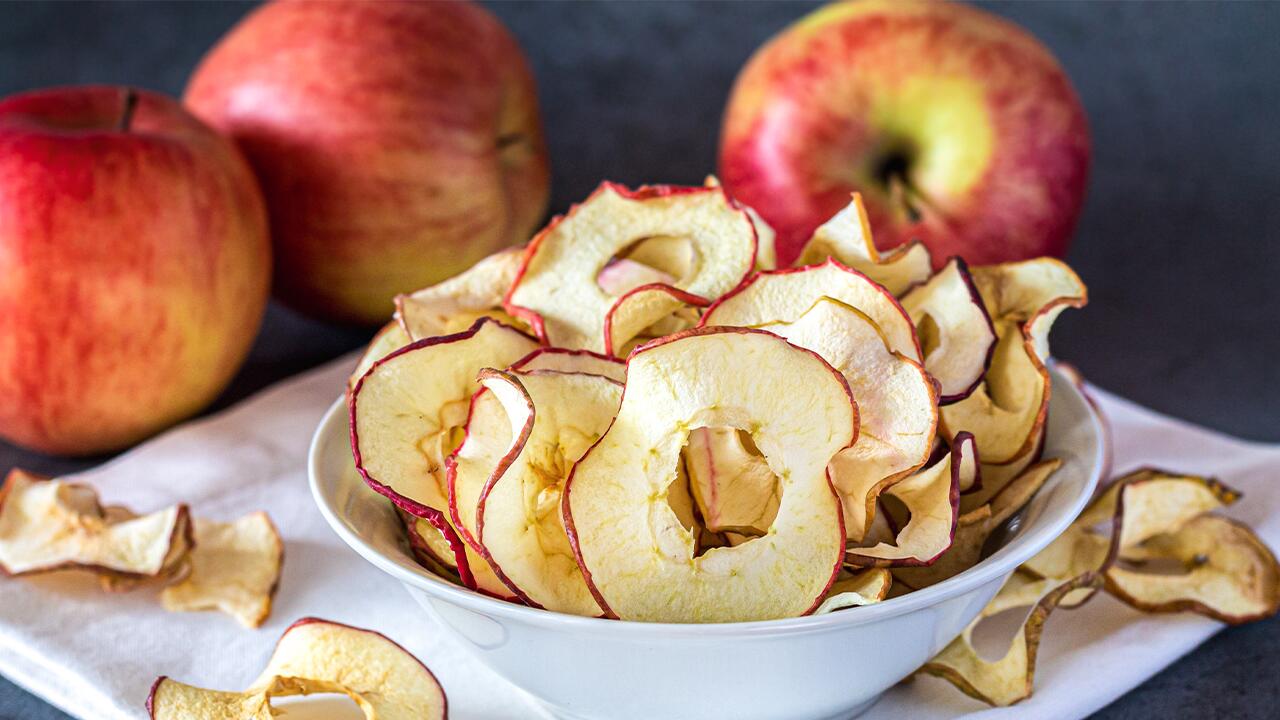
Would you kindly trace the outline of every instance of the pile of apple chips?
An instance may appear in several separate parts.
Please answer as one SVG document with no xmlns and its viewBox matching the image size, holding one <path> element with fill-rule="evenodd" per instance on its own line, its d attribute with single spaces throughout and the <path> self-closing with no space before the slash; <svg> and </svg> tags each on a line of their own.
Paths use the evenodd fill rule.
<svg viewBox="0 0 1280 720">
<path fill-rule="evenodd" d="M 943 581 L 979 563 L 988 540 L 1022 509 L 1060 464 L 1041 455 L 1051 387 L 1047 366 L 1049 329 L 1061 311 L 1086 304 L 1086 287 L 1067 265 L 1050 258 L 970 268 L 958 257 L 938 265 L 920 243 L 877 253 L 859 197 L 816 231 L 794 267 L 775 268 L 771 228 L 711 181 L 704 187 L 652 186 L 631 190 L 608 182 L 526 245 L 491 256 L 457 277 L 398 299 L 395 319 L 374 338 L 348 387 L 352 449 L 359 474 L 398 507 L 415 557 L 434 573 L 494 597 L 562 613 L 653 622 L 735 622 L 791 617 L 871 604 Z M 1016 606 L 1032 610 L 1005 658 L 989 663 L 973 652 L 968 631 L 923 668 L 989 703 L 1008 704 L 1028 695 L 1039 629 L 1053 607 L 1080 604 L 1099 588 L 1148 611 L 1193 610 L 1234 622 L 1269 615 L 1280 600 L 1275 559 L 1247 528 L 1209 513 L 1237 495 L 1208 480 L 1147 471 L 1114 484 L 1061 539 L 1016 573 L 983 616 Z"/>
<path fill-rule="evenodd" d="M 254 512 L 230 523 L 191 517 L 188 505 L 180 504 L 142 515 L 120 505 L 102 506 L 96 491 L 88 485 L 36 475 L 14 468 L 0 487 L 0 571 L 9 576 L 27 576 L 65 570 L 89 571 L 97 575 L 103 590 L 122 593 L 150 585 L 163 586 L 158 598 L 166 611 L 222 610 L 246 627 L 259 627 L 270 613 L 283 562 L 283 544 L 278 531 L 265 512 Z"/>
</svg>

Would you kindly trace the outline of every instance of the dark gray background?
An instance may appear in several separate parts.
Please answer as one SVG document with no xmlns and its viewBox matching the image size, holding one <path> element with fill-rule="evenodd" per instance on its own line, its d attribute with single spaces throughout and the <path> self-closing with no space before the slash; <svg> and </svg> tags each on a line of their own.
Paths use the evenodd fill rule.
<svg viewBox="0 0 1280 720">
<path fill-rule="evenodd" d="M 1280 246 L 1280 4 L 1126 4 L 1020 3 L 988 6 L 1026 26 L 1056 53 L 1077 85 L 1092 122 L 1095 160 L 1089 195 L 1070 260 L 1090 286 L 1090 308 L 1064 316 L 1054 334 L 1054 353 L 1077 364 L 1094 382 L 1159 410 L 1246 438 L 1280 442 Z M 586 195 L 599 180 L 698 183 L 714 166 L 720 114 L 736 71 L 760 43 L 813 6 L 807 3 L 630 3 L 626 4 L 491 4 L 525 47 L 537 75 L 554 167 L 553 212 Z M 0 95 L 47 85 L 92 82 L 127 83 L 179 94 L 189 72 L 204 51 L 251 6 L 231 3 L 34 3 L 0 5 Z M 1098 715 L 1104 718 L 1271 718 L 1280 704 L 1280 620 L 1228 630 Z M 273 305 L 252 356 L 217 407 L 363 343 L 368 331 L 325 326 Z M 0 679 L 0 720 L 66 717 Z M 0 472 L 13 464 L 48 473 L 76 470 L 90 463 L 42 457 L 0 444 Z"/>
</svg>

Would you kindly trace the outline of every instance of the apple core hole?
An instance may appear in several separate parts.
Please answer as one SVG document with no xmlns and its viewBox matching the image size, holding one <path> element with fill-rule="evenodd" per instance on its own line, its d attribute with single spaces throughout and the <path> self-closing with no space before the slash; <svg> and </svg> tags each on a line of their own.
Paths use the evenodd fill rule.
<svg viewBox="0 0 1280 720">
<path fill-rule="evenodd" d="M 689 502 L 691 507 L 684 511 L 674 503 L 671 510 L 679 517 L 689 518 L 689 523 L 682 522 L 695 538 L 695 557 L 699 557 L 712 548 L 740 546 L 768 534 L 776 517 L 783 491 L 780 480 L 770 467 L 748 431 L 728 426 L 697 428 L 691 432 L 681 453 L 682 477 L 687 484 L 687 500 L 674 492 L 668 493 L 669 502 Z"/>
<path fill-rule="evenodd" d="M 984 660 L 990 662 L 997 661 L 1005 655 L 1030 612 L 1030 608 L 1024 606 L 1011 608 L 981 620 L 976 625 L 970 639 L 976 653 Z"/>
<path fill-rule="evenodd" d="M 271 701 L 272 707 L 284 710 L 291 720 L 363 720 L 365 715 L 356 702 L 347 695 L 339 693 L 315 693 L 305 696 L 276 698 Z"/>
<path fill-rule="evenodd" d="M 608 296 L 617 297 L 638 286 L 655 283 L 678 285 L 691 276 L 697 260 L 695 247 L 690 239 L 676 236 L 650 236 L 633 242 L 611 257 L 597 273 L 597 284 Z"/>
<path fill-rule="evenodd" d="M 1158 557 L 1142 560 L 1120 558 L 1118 564 L 1122 569 L 1146 575 L 1173 576 L 1185 575 L 1196 566 L 1202 565 L 1207 561 L 1207 557 L 1195 557 L 1189 565 L 1178 558 L 1166 557 Z"/>
</svg>

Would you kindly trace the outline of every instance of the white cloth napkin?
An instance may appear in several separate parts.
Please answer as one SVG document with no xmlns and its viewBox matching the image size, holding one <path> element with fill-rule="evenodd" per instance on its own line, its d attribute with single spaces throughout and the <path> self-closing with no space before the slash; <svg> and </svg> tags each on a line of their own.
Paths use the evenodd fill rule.
<svg viewBox="0 0 1280 720">
<path fill-rule="evenodd" d="M 150 590 L 114 595 L 101 593 L 91 578 L 73 574 L 0 580 L 0 673 L 78 718 L 97 720 L 130 720 L 145 717 L 143 705 L 153 679 L 163 674 L 208 688 L 240 690 L 255 677 L 282 631 L 298 617 L 317 616 L 381 630 L 427 662 L 446 689 L 455 720 L 550 718 L 529 697 L 485 669 L 421 612 L 398 583 L 361 559 L 332 533 L 314 506 L 308 490 L 304 461 L 309 439 L 321 415 L 338 394 L 353 359 L 348 357 L 284 382 L 219 415 L 182 426 L 78 478 L 97 486 L 105 502 L 147 511 L 178 501 L 188 502 L 196 515 L 226 520 L 257 509 L 268 509 L 287 542 L 284 574 L 271 618 L 261 630 L 245 630 L 220 613 L 167 613 Z M 891 690 L 865 718 L 948 718 L 972 713 L 975 717 L 1078 718 L 1098 709 L 1174 661 L 1221 628 L 1218 623 L 1192 615 L 1143 616 L 1104 596 L 1079 610 L 1060 613 L 1049 621 L 1040 657 L 1035 696 L 1012 709 L 989 709 L 934 678 L 916 679 Z M 1280 486 L 1271 479 L 1280 463 L 1280 447 L 1243 442 L 1153 413 L 1107 393 L 1096 392 L 1115 434 L 1115 469 L 1121 472 L 1148 463 L 1188 472 L 1215 474 L 1247 495 L 1230 513 L 1250 523 L 1273 548 L 1280 544 Z"/>
</svg>

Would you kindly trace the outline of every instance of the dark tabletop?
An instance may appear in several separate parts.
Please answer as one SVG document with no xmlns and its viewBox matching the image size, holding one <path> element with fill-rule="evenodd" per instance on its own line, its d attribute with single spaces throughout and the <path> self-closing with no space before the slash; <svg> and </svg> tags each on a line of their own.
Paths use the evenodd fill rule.
<svg viewBox="0 0 1280 720">
<path fill-rule="evenodd" d="M 1060 57 L 1087 106 L 1094 139 L 1094 168 L 1084 215 L 1069 260 L 1090 286 L 1091 304 L 1086 311 L 1066 314 L 1054 331 L 1054 353 L 1077 364 L 1092 381 L 1155 409 L 1242 437 L 1280 442 L 1280 115 L 1280 4 L 1113 4 L 1025 3 L 994 5 L 991 9 L 1028 27 Z M 626 4 L 491 4 L 521 41 L 536 72 L 553 162 L 553 212 L 584 196 L 600 181 L 698 183 L 714 166 L 720 114 L 736 71 L 761 42 L 812 7 L 806 3 L 630 3 Z M 199 56 L 251 6 L 243 3 L 40 3 L 0 5 L 0 95 L 47 85 L 93 82 L 127 83 L 178 94 Z M 1098 714 L 1099 718 L 1273 718 L 1280 706 L 1280 619 L 1225 631 L 1188 656 Z M 249 361 L 214 409 L 224 407 L 262 387 L 362 344 L 369 331 L 327 326 L 273 305 Z M 0 678 L 0 720 L 43 720 L 65 716 Z M 0 473 L 14 464 L 45 473 L 69 472 L 97 463 L 38 456 L 0 443 Z"/>
</svg>

